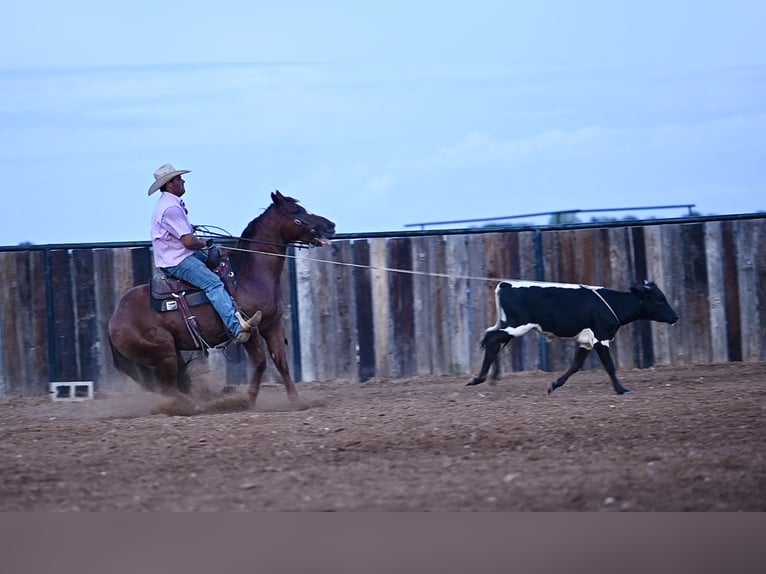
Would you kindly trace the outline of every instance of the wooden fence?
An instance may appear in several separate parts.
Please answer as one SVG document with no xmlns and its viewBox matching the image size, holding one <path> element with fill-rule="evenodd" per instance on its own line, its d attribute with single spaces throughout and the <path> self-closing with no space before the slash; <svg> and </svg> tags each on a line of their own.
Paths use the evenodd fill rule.
<svg viewBox="0 0 766 574">
<path fill-rule="evenodd" d="M 437 374 L 468 374 L 477 371 L 482 357 L 478 344 L 484 329 L 495 322 L 494 288 L 499 277 L 590 284 L 626 290 L 635 280 L 653 279 L 663 290 L 681 318 L 675 326 L 639 321 L 620 330 L 612 350 L 618 368 L 766 360 L 766 216 L 755 215 L 613 225 L 501 230 L 343 236 L 327 247 L 297 252 L 288 262 L 284 284 L 285 316 L 296 381 L 341 379 L 353 381 Z M 144 283 L 153 272 L 148 244 L 0 248 L 0 316 L 0 395 L 43 395 L 51 381 L 95 381 L 97 389 L 117 388 L 125 382 L 113 369 L 105 327 L 120 295 L 134 285 Z M 503 370 L 563 370 L 573 356 L 572 343 L 546 340 L 533 334 L 515 342 L 503 355 Z M 231 384 L 245 383 L 251 372 L 240 351 L 225 359 L 217 352 L 211 362 Z M 600 368 L 593 356 L 585 368 Z M 272 366 L 266 380 L 278 380 Z"/>
</svg>

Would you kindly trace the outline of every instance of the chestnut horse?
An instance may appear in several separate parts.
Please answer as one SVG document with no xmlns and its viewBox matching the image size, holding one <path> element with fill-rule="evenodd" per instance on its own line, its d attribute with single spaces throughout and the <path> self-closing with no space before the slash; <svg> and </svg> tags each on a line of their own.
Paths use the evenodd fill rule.
<svg viewBox="0 0 766 574">
<path fill-rule="evenodd" d="M 255 402 L 267 363 L 260 337 L 264 339 L 273 362 L 280 374 L 287 394 L 293 400 L 297 399 L 297 391 L 289 371 L 283 313 L 281 279 L 288 244 L 315 246 L 328 245 L 335 232 L 335 224 L 324 217 L 308 213 L 296 200 L 276 192 L 271 194 L 272 203 L 263 213 L 248 224 L 230 256 L 231 265 L 236 274 L 238 284 L 233 297 L 248 317 L 260 309 L 262 318 L 251 339 L 242 345 L 255 365 L 248 392 L 251 404 Z M 138 382 L 146 389 L 177 397 L 189 391 L 189 379 L 182 351 L 197 350 L 180 311 L 157 312 L 151 307 L 149 285 L 143 284 L 128 290 L 120 300 L 108 324 L 108 333 L 116 368 Z M 204 339 L 213 346 L 224 343 L 228 338 L 223 322 L 209 303 L 193 309 Z"/>
</svg>

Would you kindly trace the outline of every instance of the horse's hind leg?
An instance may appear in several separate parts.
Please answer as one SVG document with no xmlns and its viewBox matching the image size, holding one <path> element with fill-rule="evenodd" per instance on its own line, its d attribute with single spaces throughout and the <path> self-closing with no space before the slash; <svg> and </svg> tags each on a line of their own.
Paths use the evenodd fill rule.
<svg viewBox="0 0 766 574">
<path fill-rule="evenodd" d="M 481 346 L 484 348 L 485 352 L 481 368 L 477 376 L 470 380 L 466 385 L 476 385 L 484 382 L 491 367 L 493 367 L 493 378 L 499 377 L 499 359 L 498 354 L 510 341 L 513 337 L 504 331 L 496 330 L 491 330 L 486 332 L 481 342 Z"/>
<path fill-rule="evenodd" d="M 173 401 L 173 406 L 170 413 L 164 408 L 158 411 L 167 414 L 178 414 L 189 415 L 199 412 L 200 408 L 196 406 L 188 393 L 190 386 L 184 362 L 180 353 L 172 353 L 157 358 L 152 365 L 154 369 L 159 392 Z"/>
<path fill-rule="evenodd" d="M 185 372 L 185 368 L 180 353 L 176 351 L 157 358 L 152 366 L 154 367 L 160 392 L 165 395 L 176 397 L 180 394 L 188 391 L 189 382 Z"/>
</svg>

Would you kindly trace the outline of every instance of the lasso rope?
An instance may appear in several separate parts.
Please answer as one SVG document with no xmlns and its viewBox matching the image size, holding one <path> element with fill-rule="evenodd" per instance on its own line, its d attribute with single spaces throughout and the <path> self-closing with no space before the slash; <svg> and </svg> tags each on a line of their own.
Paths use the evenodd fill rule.
<svg viewBox="0 0 766 574">
<path fill-rule="evenodd" d="M 498 282 L 508 279 L 501 278 L 455 275 L 443 273 L 433 273 L 411 270 L 382 267 L 343 262 L 307 257 L 299 257 L 294 255 L 270 253 L 257 250 L 221 246 L 221 249 L 244 252 L 277 257 L 290 258 L 297 260 L 311 261 L 321 263 L 327 263 L 340 266 L 380 271 L 422 276 L 437 277 L 449 279 L 459 279 Z"/>
<path fill-rule="evenodd" d="M 325 263 L 341 266 L 385 272 L 406 274 L 416 276 L 436 277 L 457 280 L 469 280 L 493 282 L 507 281 L 507 278 L 484 277 L 457 275 L 452 275 L 444 273 L 432 273 L 412 270 L 388 268 L 327 260 L 308 257 L 299 257 L 302 260 Z M 198 234 L 204 237 L 234 240 L 242 240 L 255 243 L 261 243 L 269 245 L 277 245 L 274 243 L 233 236 L 224 229 L 215 226 L 199 225 L 194 228 L 202 233 Z M 296 255 L 279 254 L 251 249 L 221 246 L 221 249 L 278 257 L 299 259 Z M 306 248 L 309 244 L 298 244 L 298 248 Z M 217 229 L 224 233 L 215 232 L 210 229 Z"/>
</svg>

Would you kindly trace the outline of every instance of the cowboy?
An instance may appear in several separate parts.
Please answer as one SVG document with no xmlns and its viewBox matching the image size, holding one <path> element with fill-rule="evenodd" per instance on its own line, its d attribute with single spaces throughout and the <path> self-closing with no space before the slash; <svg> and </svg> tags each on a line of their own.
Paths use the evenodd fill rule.
<svg viewBox="0 0 766 574">
<path fill-rule="evenodd" d="M 164 164 L 154 172 L 154 182 L 148 190 L 149 197 L 158 190 L 162 192 L 155 206 L 151 222 L 152 247 L 155 266 L 171 277 L 185 281 L 203 290 L 234 340 L 240 344 L 249 340 L 252 328 L 260 322 L 261 312 L 257 311 L 249 320 L 245 319 L 240 312 L 236 310 L 232 299 L 219 276 L 207 267 L 206 262 L 208 253 L 203 249 L 210 246 L 195 235 L 194 228 L 190 222 L 185 204 L 181 198 L 185 192 L 185 182 L 182 176 L 191 170 L 177 170 L 170 164 Z"/>
</svg>

